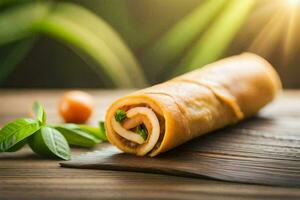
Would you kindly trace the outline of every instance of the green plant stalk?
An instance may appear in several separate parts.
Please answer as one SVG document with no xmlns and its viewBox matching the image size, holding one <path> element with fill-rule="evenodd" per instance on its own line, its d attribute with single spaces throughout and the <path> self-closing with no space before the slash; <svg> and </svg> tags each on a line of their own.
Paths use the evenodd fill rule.
<svg viewBox="0 0 300 200">
<path fill-rule="evenodd" d="M 34 30 L 32 29 L 36 23 L 37 23 L 47 15 L 49 11 L 50 5 L 49 3 L 38 3 L 34 2 L 36 3 L 31 3 L 23 5 L 23 4 L 6 10 L 0 14 L 0 45 L 1 45 L 16 41 L 36 34 Z"/>
<path fill-rule="evenodd" d="M 6 45 L 9 43 L 16 42 L 7 48 L 3 47 L 6 51 L 5 53 L 0 55 L 0 84 L 4 82 L 9 74 L 13 71 L 18 63 L 22 61 L 34 44 L 35 40 L 32 36 L 36 34 L 33 30 L 32 27 L 42 19 L 48 13 L 50 4 L 46 3 L 38 3 L 33 3 L 27 4 L 23 4 L 10 8 L 8 8 L 0 14 L 0 45 Z M 8 0 L 6 3 L 10 3 Z"/>
<path fill-rule="evenodd" d="M 153 47 L 148 50 L 145 55 L 145 62 L 150 63 L 154 63 L 150 66 L 155 66 L 156 68 L 154 71 L 152 67 L 150 72 L 156 72 L 151 76 L 156 76 L 162 72 L 169 64 L 181 55 L 184 51 L 195 39 L 200 33 L 204 31 L 207 26 L 219 12 L 228 0 L 207 0 L 205 3 L 200 5 L 188 15 L 181 20 L 176 24 L 159 40 L 155 43 Z"/>
<path fill-rule="evenodd" d="M 138 34 L 136 33 L 143 30 L 139 30 L 135 19 L 130 9 L 129 10 L 130 4 L 130 2 L 122 0 L 103 0 L 101 1 L 87 1 L 83 2 L 83 4 L 96 13 L 99 14 L 105 18 L 108 23 L 117 28 L 118 32 L 124 37 L 131 48 L 136 49 L 140 46 L 144 39 L 145 35 L 143 34 Z"/>
<path fill-rule="evenodd" d="M 195 45 L 182 60 L 178 68 L 176 68 L 172 75 L 177 75 L 189 71 L 196 69 L 196 68 L 201 67 L 218 59 L 222 56 L 223 53 L 230 44 L 236 34 L 239 30 L 254 4 L 254 0 L 232 0 L 228 6 L 225 11 L 221 14 L 215 23 L 209 28 Z"/>
<path fill-rule="evenodd" d="M 113 30 L 113 28 L 100 18 L 91 12 L 76 5 L 68 3 L 61 3 L 56 6 L 55 10 L 62 16 L 76 23 L 90 31 L 98 37 L 102 39 L 105 44 L 112 49 L 122 64 L 133 78 L 133 80 L 137 86 L 142 87 L 146 87 L 147 83 L 146 79 L 137 61 L 134 56 L 130 50 L 125 44 L 125 43 L 117 32 Z"/>
<path fill-rule="evenodd" d="M 71 20 L 68 19 L 58 13 L 52 12 L 49 16 L 39 23 L 36 27 L 37 31 L 45 34 L 61 41 L 68 45 L 75 47 L 80 50 L 81 53 L 86 53 L 96 61 L 103 68 L 103 72 L 109 77 L 114 85 L 120 87 L 137 87 L 132 80 L 129 74 L 118 58 L 113 52 L 105 43 L 101 38 L 99 38 L 89 30 L 83 28 L 79 25 Z"/>
<path fill-rule="evenodd" d="M 30 1 L 34 1 L 32 0 L 1 0 L 0 3 L 0 8 L 2 8 L 8 6 L 14 5 L 16 4 L 25 3 Z"/>
<path fill-rule="evenodd" d="M 104 30 L 104 34 L 100 34 L 100 29 L 91 29 L 92 25 L 86 25 L 88 21 L 82 21 L 64 14 L 64 10 L 67 10 L 69 14 L 73 9 L 80 10 L 80 7 L 70 4 L 60 3 L 52 4 L 45 2 L 35 2 L 9 9 L 0 15 L 0 45 L 21 39 L 40 33 L 51 36 L 65 43 L 72 48 L 76 49 L 75 52 L 79 52 L 79 55 L 83 57 L 85 56 L 91 58 L 97 64 L 90 66 L 98 73 L 99 77 L 106 75 L 108 80 L 112 82 L 115 86 L 126 88 L 127 87 L 144 87 L 146 83 L 144 76 L 130 51 L 116 33 L 108 37 L 107 35 L 115 32 L 110 27 L 103 22 L 98 20 L 90 14 L 83 8 L 80 18 L 84 19 L 85 17 L 99 23 L 93 25 L 96 26 L 100 25 Z M 113 45 L 107 45 L 114 41 Z M 59 10 L 61 4 L 63 9 Z"/>
<path fill-rule="evenodd" d="M 31 49 L 35 42 L 35 38 L 28 38 L 30 39 L 25 39 L 17 42 L 13 44 L 9 45 L 9 47 L 4 47 L 4 52 L 0 54 L 0 86 L 5 81 L 7 77 L 15 68 L 25 57 Z"/>
</svg>

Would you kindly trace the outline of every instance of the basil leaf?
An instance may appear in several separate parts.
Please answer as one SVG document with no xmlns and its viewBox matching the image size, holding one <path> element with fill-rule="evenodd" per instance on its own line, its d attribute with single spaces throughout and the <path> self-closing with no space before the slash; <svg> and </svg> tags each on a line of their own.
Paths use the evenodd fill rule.
<svg viewBox="0 0 300 200">
<path fill-rule="evenodd" d="M 38 121 L 39 121 L 43 124 L 41 125 L 44 125 L 46 124 L 46 114 L 44 109 L 42 105 L 38 102 L 34 102 L 33 106 L 33 110 L 34 114 Z"/>
<path fill-rule="evenodd" d="M 62 134 L 60 132 L 53 128 L 49 127 L 42 127 L 42 128 L 29 138 L 28 143 L 32 150 L 36 153 L 42 156 L 53 158 L 53 157 L 60 158 L 66 160 L 70 160 L 71 156 L 70 148 L 66 140 Z"/>
<path fill-rule="evenodd" d="M 76 125 L 71 124 L 67 124 L 65 125 L 60 125 L 55 127 L 58 131 L 62 133 L 68 142 L 69 144 L 77 146 L 86 147 L 92 147 L 99 143 L 101 141 L 97 137 L 91 134 L 85 132 L 81 130 L 76 127 Z"/>
<path fill-rule="evenodd" d="M 98 127 L 88 126 L 90 125 L 85 125 L 81 124 L 83 125 L 78 125 L 78 128 L 76 129 L 81 130 L 90 134 L 93 135 L 99 139 L 102 139 L 98 137 L 100 137 L 100 132 Z"/>
<path fill-rule="evenodd" d="M 79 125 L 79 129 L 92 135 L 93 135 L 99 139 L 105 141 L 107 141 L 106 134 L 105 135 L 104 125 L 103 128 L 100 124 L 102 122 L 99 122 L 99 126 L 100 127 L 95 127 L 87 125 Z"/>
<path fill-rule="evenodd" d="M 27 141 L 27 139 L 25 139 L 19 142 L 15 145 L 6 151 L 7 152 L 15 152 L 21 149 L 26 145 Z"/>
<path fill-rule="evenodd" d="M 25 139 L 30 136 L 38 130 L 40 129 L 40 125 L 38 121 L 30 119 L 18 119 L 16 120 L 11 122 L 4 126 L 0 131 L 0 152 L 4 152 L 7 151 Z"/>
</svg>

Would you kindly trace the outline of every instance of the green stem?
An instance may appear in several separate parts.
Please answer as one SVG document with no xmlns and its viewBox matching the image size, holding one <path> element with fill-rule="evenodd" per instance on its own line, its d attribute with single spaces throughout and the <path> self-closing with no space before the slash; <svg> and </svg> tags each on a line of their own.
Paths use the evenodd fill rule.
<svg viewBox="0 0 300 200">
<path fill-rule="evenodd" d="M 188 15 L 181 20 L 172 28 L 160 39 L 149 50 L 145 55 L 145 63 L 150 63 L 151 66 L 155 66 L 155 69 L 151 68 L 148 73 L 155 72 L 151 75 L 154 77 L 162 73 L 169 64 L 181 55 L 184 51 L 195 39 L 207 26 L 219 12 L 223 7 L 228 0 L 209 0 L 199 6 Z"/>
<path fill-rule="evenodd" d="M 254 0 L 231 0 L 231 1 L 226 10 L 222 13 L 214 24 L 209 28 L 195 45 L 188 53 L 183 59 L 179 66 L 173 73 L 173 75 L 177 75 L 185 72 L 193 70 L 199 67 L 201 67 L 218 59 L 222 56 L 223 53 L 230 44 L 236 34 L 239 30 L 254 4 Z"/>
</svg>

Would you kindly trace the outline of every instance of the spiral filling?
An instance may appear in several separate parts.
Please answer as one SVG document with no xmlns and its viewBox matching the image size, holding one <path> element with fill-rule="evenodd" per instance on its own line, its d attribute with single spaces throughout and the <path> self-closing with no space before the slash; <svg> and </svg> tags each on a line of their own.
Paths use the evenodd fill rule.
<svg viewBox="0 0 300 200">
<path fill-rule="evenodd" d="M 161 130 L 160 125 L 159 119 L 155 113 L 151 108 L 147 107 L 133 107 L 126 111 L 121 109 L 116 111 L 115 115 L 111 118 L 112 127 L 114 130 L 129 146 L 136 147 L 136 154 L 142 156 L 153 150 L 159 139 Z"/>
</svg>

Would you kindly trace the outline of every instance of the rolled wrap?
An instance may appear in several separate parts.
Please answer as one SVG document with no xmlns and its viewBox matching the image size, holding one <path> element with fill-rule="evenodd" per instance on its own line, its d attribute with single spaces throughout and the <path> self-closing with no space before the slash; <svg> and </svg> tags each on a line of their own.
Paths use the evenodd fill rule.
<svg viewBox="0 0 300 200">
<path fill-rule="evenodd" d="M 124 152 L 135 154 L 142 156 L 145 155 L 155 156 L 194 138 L 235 123 L 255 114 L 268 103 L 273 100 L 276 95 L 281 88 L 281 83 L 277 74 L 271 65 L 264 59 L 254 54 L 249 53 L 245 53 L 240 55 L 227 58 L 211 64 L 168 81 L 133 93 L 117 100 L 110 107 L 107 112 L 105 125 L 106 127 L 108 140 Z M 117 109 L 127 111 L 136 107 L 147 108 L 154 112 L 159 122 L 159 138 L 152 149 L 146 152 L 141 150 L 149 141 L 153 127 L 147 127 L 149 134 L 143 145 L 127 140 L 115 131 L 115 127 L 112 126 L 112 121 L 116 114 Z"/>
</svg>

